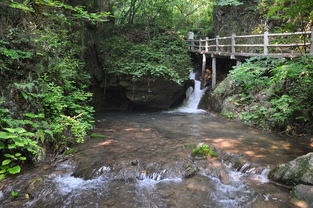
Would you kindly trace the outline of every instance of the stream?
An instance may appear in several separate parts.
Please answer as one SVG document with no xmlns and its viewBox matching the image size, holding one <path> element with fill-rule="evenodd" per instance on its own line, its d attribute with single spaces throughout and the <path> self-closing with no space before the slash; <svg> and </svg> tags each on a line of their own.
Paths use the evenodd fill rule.
<svg viewBox="0 0 313 208">
<path fill-rule="evenodd" d="M 106 138 L 93 138 L 75 147 L 76 151 L 71 157 L 59 157 L 52 163 L 46 164 L 33 168 L 18 176 L 9 178 L 0 183 L 0 207 L 6 208 L 17 207 L 48 208 L 183 208 L 222 208 L 251 207 L 255 208 L 266 207 L 294 207 L 290 201 L 289 190 L 268 180 L 267 175 L 272 166 L 289 161 L 312 150 L 307 139 L 283 137 L 267 132 L 248 127 L 238 122 L 229 121 L 210 113 L 197 109 L 193 103 L 186 101 L 183 107 L 169 112 L 146 113 L 124 112 L 97 112 L 95 133 L 106 135 Z M 217 153 L 219 157 L 193 158 L 190 154 L 193 147 L 200 143 L 208 143 Z M 194 93 L 199 93 L 196 88 L 189 90 L 189 98 Z M 20 193 L 17 197 L 10 196 L 11 190 Z"/>
</svg>

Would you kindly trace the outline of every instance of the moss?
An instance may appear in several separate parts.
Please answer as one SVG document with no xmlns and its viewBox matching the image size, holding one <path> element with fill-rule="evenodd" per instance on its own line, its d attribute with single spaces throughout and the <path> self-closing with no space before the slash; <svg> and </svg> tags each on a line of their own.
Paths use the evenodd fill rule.
<svg viewBox="0 0 313 208">
<path fill-rule="evenodd" d="M 107 138 L 107 136 L 105 135 L 94 133 L 93 133 L 89 136 L 92 138 Z"/>
<path fill-rule="evenodd" d="M 217 157 L 217 153 L 212 150 L 211 147 L 210 148 L 207 144 L 203 144 L 197 147 L 192 150 L 192 154 L 190 155 L 194 156 L 203 157 L 210 155 L 214 157 Z"/>
</svg>

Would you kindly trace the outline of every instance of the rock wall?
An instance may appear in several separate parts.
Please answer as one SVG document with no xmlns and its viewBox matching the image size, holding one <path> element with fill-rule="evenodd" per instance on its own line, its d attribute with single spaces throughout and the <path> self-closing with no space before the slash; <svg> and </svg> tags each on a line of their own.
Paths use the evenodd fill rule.
<svg viewBox="0 0 313 208">
<path fill-rule="evenodd" d="M 256 10 L 256 7 L 258 3 L 257 1 L 249 0 L 240 0 L 244 4 L 237 6 L 219 6 L 215 7 L 213 17 L 213 34 L 211 35 L 229 36 L 233 33 L 238 34 L 249 34 L 258 27 L 262 28 L 265 24 L 265 20 L 261 16 Z"/>
<path fill-rule="evenodd" d="M 179 85 L 175 82 L 162 79 L 154 79 L 144 78 L 132 79 L 131 77 L 123 76 L 115 76 L 109 78 L 105 86 L 101 86 L 103 87 L 102 91 L 98 89 L 98 93 L 103 93 L 102 98 L 98 98 L 98 102 L 103 103 L 107 108 L 111 108 L 127 110 L 149 110 L 147 111 L 166 110 L 175 107 L 182 103 L 185 97 L 185 91 L 189 86 L 193 86 L 193 82 L 191 80 L 187 81 L 182 85 Z"/>
</svg>

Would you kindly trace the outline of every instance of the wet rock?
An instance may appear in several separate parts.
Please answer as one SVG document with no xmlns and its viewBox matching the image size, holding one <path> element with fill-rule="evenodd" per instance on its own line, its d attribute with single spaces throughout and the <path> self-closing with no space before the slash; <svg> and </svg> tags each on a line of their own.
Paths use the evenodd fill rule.
<svg viewBox="0 0 313 208">
<path fill-rule="evenodd" d="M 274 181 L 275 181 L 289 185 L 304 184 L 313 185 L 313 153 L 309 153 L 309 154 L 296 158 L 296 159 L 284 164 L 282 164 L 278 166 L 271 170 L 269 174 L 269 178 Z"/>
<path fill-rule="evenodd" d="M 222 82 L 218 84 L 217 88 L 213 91 L 207 91 L 207 92 L 203 97 L 200 102 L 199 107 L 203 109 L 208 109 L 209 111 L 218 112 L 218 113 L 222 111 L 227 108 L 231 108 L 232 109 L 233 107 L 227 98 L 232 95 L 236 93 L 233 90 L 238 89 L 233 86 L 235 84 L 233 80 L 231 78 L 227 77 L 227 78 L 222 81 Z"/>
<path fill-rule="evenodd" d="M 131 104 L 129 105 L 134 108 L 152 110 L 165 110 L 175 106 L 181 103 L 185 96 L 185 92 L 187 88 L 193 85 L 192 81 L 186 81 L 184 85 L 179 85 L 175 82 L 162 79 L 155 79 L 143 78 L 133 79 L 126 77 L 121 76 L 111 80 L 107 85 L 107 91 L 111 91 L 109 90 L 117 87 L 123 91 L 123 95 Z"/>
<path fill-rule="evenodd" d="M 28 182 L 29 184 L 27 188 L 26 193 L 29 195 L 27 196 L 32 196 L 32 197 L 36 196 L 36 194 L 40 185 L 42 184 L 43 179 L 39 176 L 37 176 L 37 177 L 33 179 Z"/>
<path fill-rule="evenodd" d="M 25 200 L 20 200 L 16 201 L 13 201 L 6 204 L 1 208 L 14 208 L 23 207 L 23 204 L 27 201 Z"/>
<path fill-rule="evenodd" d="M 223 183 L 225 185 L 229 185 L 231 182 L 229 176 L 225 171 L 221 171 L 219 177 L 219 178 L 222 184 Z"/>
<path fill-rule="evenodd" d="M 306 204 L 308 208 L 313 208 L 313 186 L 305 185 L 301 185 L 303 184 L 299 185 L 298 185 L 293 188 L 291 193 L 292 197 L 296 198 L 296 199 L 304 202 L 304 204 Z"/>
<path fill-rule="evenodd" d="M 136 166 L 137 166 L 139 162 L 137 161 L 139 160 L 133 160 L 132 162 L 131 160 L 131 165 Z"/>
<path fill-rule="evenodd" d="M 34 160 L 35 160 L 36 163 L 44 162 L 46 158 L 46 150 L 44 149 L 40 149 L 37 154 Z"/>
<path fill-rule="evenodd" d="M 186 178 L 190 178 L 196 175 L 198 171 L 198 168 L 194 165 L 191 163 L 187 163 L 189 164 L 185 164 L 184 169 L 185 167 L 184 172 L 184 177 Z"/>
</svg>

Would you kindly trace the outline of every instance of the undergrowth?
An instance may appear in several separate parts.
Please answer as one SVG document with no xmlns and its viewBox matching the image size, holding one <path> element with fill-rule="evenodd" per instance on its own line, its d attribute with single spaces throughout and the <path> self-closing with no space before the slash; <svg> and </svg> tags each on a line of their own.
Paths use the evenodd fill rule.
<svg viewBox="0 0 313 208">
<path fill-rule="evenodd" d="M 226 96 L 233 107 L 229 108 L 222 112 L 226 117 L 240 119 L 247 123 L 267 129 L 273 129 L 285 132 L 291 134 L 312 133 L 313 119 L 313 58 L 310 56 L 305 56 L 300 58 L 292 59 L 260 58 L 251 58 L 241 65 L 234 67 L 227 79 L 218 86 L 215 92 L 221 96 Z M 228 88 L 224 86 L 227 82 L 232 84 Z"/>
</svg>

